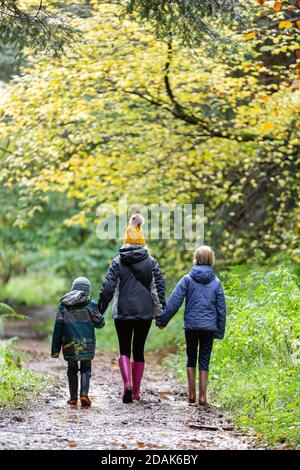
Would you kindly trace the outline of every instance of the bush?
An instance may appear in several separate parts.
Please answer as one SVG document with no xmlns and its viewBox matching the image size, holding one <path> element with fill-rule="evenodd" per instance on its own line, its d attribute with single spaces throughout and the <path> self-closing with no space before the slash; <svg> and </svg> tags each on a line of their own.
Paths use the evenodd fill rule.
<svg viewBox="0 0 300 470">
<path fill-rule="evenodd" d="M 0 409 L 12 407 L 22 407 L 26 405 L 28 398 L 32 399 L 33 395 L 42 390 L 49 379 L 42 374 L 32 372 L 27 369 L 22 369 L 21 364 L 21 356 L 11 347 L 13 340 L 9 340 L 7 341 L 0 341 Z"/>
<path fill-rule="evenodd" d="M 8 282 L 1 290 L 1 298 L 5 299 L 14 304 L 24 304 L 30 307 L 42 305 L 57 304 L 60 297 L 64 291 L 65 287 L 65 282 L 64 280 L 53 275 L 49 275 L 42 273 L 33 272 L 28 274 L 11 278 Z"/>
</svg>

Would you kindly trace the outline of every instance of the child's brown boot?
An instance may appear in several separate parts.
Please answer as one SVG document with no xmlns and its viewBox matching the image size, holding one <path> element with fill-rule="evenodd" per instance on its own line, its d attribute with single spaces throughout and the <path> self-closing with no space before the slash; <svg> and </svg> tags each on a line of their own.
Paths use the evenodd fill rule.
<svg viewBox="0 0 300 470">
<path fill-rule="evenodd" d="M 187 367 L 188 388 L 188 399 L 190 404 L 192 404 L 196 402 L 196 368 L 192 367 Z"/>
<path fill-rule="evenodd" d="M 81 406 L 84 407 L 90 407 L 91 405 L 91 401 L 88 396 L 81 396 L 80 398 Z"/>
<path fill-rule="evenodd" d="M 208 371 L 204 370 L 200 370 L 199 375 L 199 404 L 203 406 L 208 406 L 206 391 L 207 391 L 208 375 Z"/>
<path fill-rule="evenodd" d="M 77 406 L 77 400 L 75 400 L 69 399 L 67 403 L 72 406 Z"/>
</svg>

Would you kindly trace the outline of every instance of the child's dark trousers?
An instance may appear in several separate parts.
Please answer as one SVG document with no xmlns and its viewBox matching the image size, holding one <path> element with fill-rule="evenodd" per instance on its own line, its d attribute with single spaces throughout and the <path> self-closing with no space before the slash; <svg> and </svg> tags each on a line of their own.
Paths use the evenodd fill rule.
<svg viewBox="0 0 300 470">
<path fill-rule="evenodd" d="M 78 400 L 78 374 L 79 370 L 80 370 L 80 396 L 88 397 L 91 374 L 91 360 L 84 360 L 80 361 L 80 369 L 78 366 L 78 361 L 72 360 L 68 360 L 68 368 L 67 372 L 69 384 L 70 396 L 70 400 Z"/>
<path fill-rule="evenodd" d="M 197 365 L 197 355 L 198 357 L 198 362 L 199 370 L 209 371 L 209 367 L 210 359 L 211 354 L 213 345 L 213 332 L 209 331 L 199 330 L 185 330 L 186 346 L 187 362 L 186 366 L 195 368 Z M 198 348 L 199 350 L 199 356 L 198 353 Z"/>
</svg>

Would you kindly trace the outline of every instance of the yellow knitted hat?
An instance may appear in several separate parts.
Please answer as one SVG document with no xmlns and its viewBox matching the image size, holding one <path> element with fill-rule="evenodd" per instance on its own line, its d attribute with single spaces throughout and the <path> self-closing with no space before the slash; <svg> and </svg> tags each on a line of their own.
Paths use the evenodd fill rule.
<svg viewBox="0 0 300 470">
<path fill-rule="evenodd" d="M 144 218 L 138 213 L 132 215 L 129 221 L 128 227 L 127 227 L 124 239 L 124 244 L 135 244 L 142 245 L 142 247 L 145 243 L 144 234 L 142 227 L 144 223 Z"/>
</svg>

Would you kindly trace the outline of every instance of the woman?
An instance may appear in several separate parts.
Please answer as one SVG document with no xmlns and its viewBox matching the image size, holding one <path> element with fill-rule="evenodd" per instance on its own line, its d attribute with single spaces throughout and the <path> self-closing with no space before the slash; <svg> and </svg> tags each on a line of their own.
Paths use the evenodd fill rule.
<svg viewBox="0 0 300 470">
<path fill-rule="evenodd" d="M 98 306 L 100 313 L 104 314 L 113 296 L 115 295 L 112 313 L 118 337 L 120 354 L 119 365 L 124 385 L 123 402 L 128 403 L 140 399 L 140 387 L 145 365 L 144 352 L 145 343 L 151 326 L 153 317 L 165 306 L 165 282 L 157 262 L 148 252 L 144 246 L 145 242 L 142 226 L 145 221 L 140 214 L 134 214 L 129 221 L 123 245 L 119 251 L 119 255 L 112 262 L 107 272 L 103 286 L 100 292 Z M 130 364 L 131 351 L 133 355 L 133 362 Z"/>
</svg>

